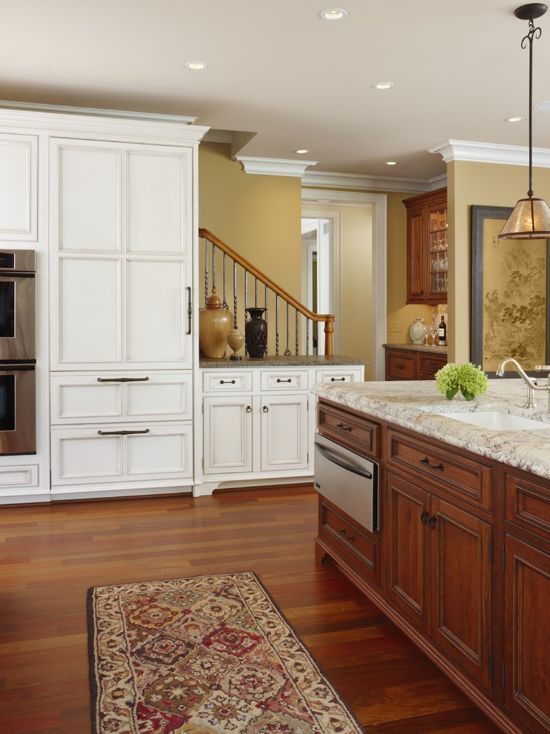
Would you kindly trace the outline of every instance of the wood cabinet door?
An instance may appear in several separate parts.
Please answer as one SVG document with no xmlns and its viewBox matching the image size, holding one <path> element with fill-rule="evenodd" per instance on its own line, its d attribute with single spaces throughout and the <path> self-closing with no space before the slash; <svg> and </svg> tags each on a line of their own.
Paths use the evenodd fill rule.
<svg viewBox="0 0 550 734">
<path fill-rule="evenodd" d="M 504 602 L 505 610 L 505 703 L 508 709 L 527 725 L 530 732 L 550 732 L 550 692 L 548 688 L 550 673 L 550 555 L 515 537 L 505 535 L 505 553 L 506 561 Z"/>
<path fill-rule="evenodd" d="M 449 657 L 455 660 L 489 690 L 491 683 L 490 655 L 491 651 L 491 525 L 445 501 L 432 496 L 431 515 L 428 526 L 431 530 L 431 563 L 430 573 L 432 585 L 431 632 L 433 638 Z"/>
<path fill-rule="evenodd" d="M 407 213 L 407 266 L 408 271 L 407 276 L 407 303 L 420 303 L 425 302 L 426 295 L 425 290 L 425 282 L 426 254 L 425 250 L 426 228 L 425 208 L 423 206 L 418 208 L 411 208 Z"/>
<path fill-rule="evenodd" d="M 427 526 L 422 522 L 429 514 L 430 495 L 416 485 L 389 472 L 387 476 L 386 533 L 386 585 L 388 598 L 408 619 L 422 629 L 426 626 L 428 617 L 427 558 Z"/>
<path fill-rule="evenodd" d="M 204 399 L 204 474 L 235 473 L 252 472 L 252 396 L 240 396 L 236 395 L 229 397 L 213 397 Z"/>
</svg>

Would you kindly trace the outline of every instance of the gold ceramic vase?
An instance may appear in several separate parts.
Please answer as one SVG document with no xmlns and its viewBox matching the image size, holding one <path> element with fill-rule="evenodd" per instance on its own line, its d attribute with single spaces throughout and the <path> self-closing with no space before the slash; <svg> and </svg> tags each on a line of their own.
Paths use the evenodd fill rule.
<svg viewBox="0 0 550 734">
<path fill-rule="evenodd" d="M 222 359 L 225 355 L 227 344 L 227 337 L 232 328 L 233 320 L 231 312 L 226 308 L 217 294 L 214 287 L 212 293 L 207 300 L 207 307 L 200 309 L 199 316 L 199 342 L 202 355 L 207 358 Z"/>
</svg>

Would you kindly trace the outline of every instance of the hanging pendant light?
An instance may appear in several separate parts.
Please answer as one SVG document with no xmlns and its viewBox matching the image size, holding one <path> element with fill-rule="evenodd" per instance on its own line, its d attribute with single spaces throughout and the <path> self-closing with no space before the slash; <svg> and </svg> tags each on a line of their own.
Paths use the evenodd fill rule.
<svg viewBox="0 0 550 734">
<path fill-rule="evenodd" d="M 525 49 L 529 45 L 529 162 L 529 187 L 527 198 L 519 199 L 499 235 L 499 239 L 537 239 L 550 237 L 550 208 L 544 199 L 534 197 L 532 187 L 532 111 L 533 103 L 532 99 L 533 73 L 533 42 L 535 38 L 540 38 L 542 34 L 541 28 L 535 26 L 534 20 L 545 14 L 548 8 L 546 4 L 540 3 L 530 3 L 519 7 L 513 12 L 518 19 L 529 21 L 529 29 L 527 35 L 522 39 L 521 47 Z"/>
</svg>

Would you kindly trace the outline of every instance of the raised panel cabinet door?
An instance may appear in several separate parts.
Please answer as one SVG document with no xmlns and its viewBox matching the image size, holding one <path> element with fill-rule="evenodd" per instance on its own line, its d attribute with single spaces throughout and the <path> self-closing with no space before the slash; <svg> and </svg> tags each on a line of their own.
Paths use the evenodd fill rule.
<svg viewBox="0 0 550 734">
<path fill-rule="evenodd" d="M 190 185 L 187 171 L 191 169 L 190 150 L 169 148 L 164 146 L 143 146 L 128 150 L 127 167 L 127 251 L 135 253 L 171 254 L 183 256 L 191 254 L 191 216 Z"/>
<path fill-rule="evenodd" d="M 204 474 L 219 474 L 252 472 L 252 396 L 236 397 L 217 397 L 204 399 L 204 442 L 203 446 L 204 456 Z"/>
<path fill-rule="evenodd" d="M 135 425 L 136 433 L 128 435 L 125 440 L 126 479 L 143 479 L 156 480 L 180 478 L 188 478 L 192 476 L 192 423 L 155 424 L 151 423 L 143 426 L 147 433 L 137 433 L 142 424 Z"/>
<path fill-rule="evenodd" d="M 37 241 L 37 137 L 9 133 L 0 135 L 0 241 Z"/>
<path fill-rule="evenodd" d="M 53 245 L 60 251 L 91 251 L 115 254 L 121 250 L 122 234 L 122 181 L 121 170 L 124 153 L 122 147 L 111 143 L 87 142 L 63 140 L 52 143 L 52 206 Z"/>
<path fill-rule="evenodd" d="M 428 526 L 432 541 L 432 563 L 431 568 L 432 590 L 431 633 L 433 638 L 447 655 L 459 663 L 486 688 L 490 689 L 491 619 L 490 609 L 491 587 L 491 539 L 492 529 L 490 524 L 440 499 L 432 497 L 431 516 Z"/>
<path fill-rule="evenodd" d="M 428 548 L 427 528 L 426 521 L 429 516 L 430 495 L 412 482 L 401 478 L 389 472 L 387 476 L 386 529 L 386 583 L 387 595 L 395 606 L 411 621 L 420 628 L 426 627 L 428 616 L 428 580 L 427 576 Z"/>
<path fill-rule="evenodd" d="M 58 259 L 57 319 L 53 319 L 53 339 L 52 362 L 65 369 L 72 365 L 115 364 L 122 360 L 121 269 L 120 260 L 69 256 Z"/>
<path fill-rule="evenodd" d="M 111 435 L 100 436 L 97 428 L 84 428 L 56 429 L 51 430 L 51 458 L 52 486 L 91 484 L 109 481 L 122 481 L 124 474 L 123 445 L 123 437 Z"/>
<path fill-rule="evenodd" d="M 308 464 L 308 395 L 285 395 L 283 396 L 263 396 L 261 400 L 261 471 L 267 471 L 297 469 L 306 469 Z"/>
<path fill-rule="evenodd" d="M 505 556 L 506 560 L 504 606 L 505 611 L 505 703 L 508 709 L 527 725 L 529 732 L 550 732 L 550 554 L 510 535 L 505 535 Z"/>
<path fill-rule="evenodd" d="M 407 302 L 411 303 L 425 301 L 425 275 L 426 261 L 425 248 L 424 244 L 426 235 L 426 227 L 425 210 L 423 208 L 408 210 L 407 225 L 408 229 L 407 244 L 408 248 L 407 255 L 408 270 L 407 285 Z"/>
<path fill-rule="evenodd" d="M 188 280 L 188 265 L 184 262 L 178 261 L 131 258 L 126 263 L 125 287 L 126 297 L 124 310 L 125 314 L 126 353 L 125 357 L 126 363 L 138 366 L 173 367 L 192 368 L 192 341 L 188 322 L 186 285 Z"/>
</svg>

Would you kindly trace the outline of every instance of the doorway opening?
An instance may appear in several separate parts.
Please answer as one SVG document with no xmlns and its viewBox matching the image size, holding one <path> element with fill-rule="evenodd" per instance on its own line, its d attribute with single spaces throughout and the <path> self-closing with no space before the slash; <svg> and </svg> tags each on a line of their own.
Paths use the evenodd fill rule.
<svg viewBox="0 0 550 734">
<path fill-rule="evenodd" d="M 332 277 L 331 269 L 332 239 L 331 219 L 325 218 L 303 217 L 301 221 L 302 265 L 302 299 L 311 311 L 324 314 L 333 312 L 332 307 L 331 289 Z M 324 337 L 321 332 L 322 326 L 318 322 L 314 322 L 308 336 L 308 353 L 324 355 Z"/>
</svg>

